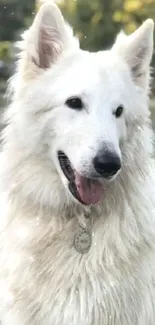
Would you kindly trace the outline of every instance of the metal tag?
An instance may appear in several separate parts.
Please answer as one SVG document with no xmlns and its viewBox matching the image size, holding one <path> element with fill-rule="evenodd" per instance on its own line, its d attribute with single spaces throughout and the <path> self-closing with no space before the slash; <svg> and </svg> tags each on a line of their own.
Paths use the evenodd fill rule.
<svg viewBox="0 0 155 325">
<path fill-rule="evenodd" d="M 84 254 L 88 252 L 91 246 L 92 242 L 92 237 L 90 232 L 88 231 L 90 230 L 82 229 L 80 232 L 75 235 L 74 240 L 74 246 L 77 251 L 82 254 Z"/>
</svg>

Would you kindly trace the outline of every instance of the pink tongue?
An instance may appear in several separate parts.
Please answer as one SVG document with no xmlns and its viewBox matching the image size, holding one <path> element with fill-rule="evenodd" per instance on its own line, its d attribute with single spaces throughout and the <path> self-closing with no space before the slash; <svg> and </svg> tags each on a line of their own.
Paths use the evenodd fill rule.
<svg viewBox="0 0 155 325">
<path fill-rule="evenodd" d="M 103 186 L 96 180 L 91 180 L 82 176 L 76 172 L 75 173 L 75 182 L 77 189 L 78 192 L 82 201 L 87 205 L 93 204 L 97 203 L 101 199 L 103 192 Z"/>
</svg>

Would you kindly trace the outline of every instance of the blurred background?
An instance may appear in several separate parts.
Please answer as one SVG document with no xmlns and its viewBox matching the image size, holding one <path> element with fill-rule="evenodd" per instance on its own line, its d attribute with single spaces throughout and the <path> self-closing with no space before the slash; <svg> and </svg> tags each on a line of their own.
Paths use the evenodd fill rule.
<svg viewBox="0 0 155 325">
<path fill-rule="evenodd" d="M 155 22 L 155 0 L 56 0 L 57 3 L 61 9 L 65 17 L 73 27 L 80 40 L 82 49 L 98 50 L 110 47 L 114 40 L 117 33 L 122 29 L 129 33 L 133 32 L 146 18 L 153 18 Z M 21 32 L 30 25 L 35 15 L 39 8 L 39 1 L 31 0 L 0 0 L 0 129 L 2 126 L 2 113 L 6 103 L 4 97 L 8 78 L 12 75 L 15 66 L 16 54 L 15 42 L 20 39 Z M 150 104 L 152 115 L 154 130 L 155 128 L 155 81 L 152 82 L 152 92 Z M 155 49 L 151 67 L 155 68 Z M 155 78 L 154 68 L 152 74 Z"/>
</svg>

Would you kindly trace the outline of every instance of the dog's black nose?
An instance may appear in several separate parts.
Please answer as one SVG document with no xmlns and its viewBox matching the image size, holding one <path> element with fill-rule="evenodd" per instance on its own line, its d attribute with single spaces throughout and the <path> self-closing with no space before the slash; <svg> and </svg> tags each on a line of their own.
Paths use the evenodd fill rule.
<svg viewBox="0 0 155 325">
<path fill-rule="evenodd" d="M 111 176 L 113 176 L 120 170 L 121 166 L 121 161 L 119 157 L 114 153 L 107 151 L 103 151 L 105 152 L 100 153 L 97 155 L 95 157 L 93 161 L 94 167 L 98 174 L 99 174 L 103 177 L 107 178 Z"/>
</svg>

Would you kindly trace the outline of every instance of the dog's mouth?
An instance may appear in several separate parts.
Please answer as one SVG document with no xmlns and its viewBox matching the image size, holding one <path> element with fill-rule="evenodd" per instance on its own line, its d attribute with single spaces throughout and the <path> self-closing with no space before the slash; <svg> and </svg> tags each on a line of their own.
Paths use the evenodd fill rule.
<svg viewBox="0 0 155 325">
<path fill-rule="evenodd" d="M 58 158 L 60 166 L 64 174 L 68 181 L 68 187 L 72 195 L 81 203 L 86 205 L 90 205 L 95 204 L 100 201 L 103 194 L 103 186 L 100 182 L 99 180 L 90 179 L 81 175 L 75 170 L 71 164 L 71 163 L 67 156 L 62 151 L 58 151 Z"/>
</svg>

